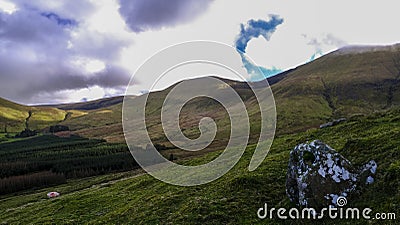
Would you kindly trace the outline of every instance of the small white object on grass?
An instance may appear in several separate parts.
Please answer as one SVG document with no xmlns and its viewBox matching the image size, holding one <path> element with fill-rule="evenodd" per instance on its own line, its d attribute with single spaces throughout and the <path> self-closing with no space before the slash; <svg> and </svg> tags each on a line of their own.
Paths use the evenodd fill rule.
<svg viewBox="0 0 400 225">
<path fill-rule="evenodd" d="M 47 194 L 48 199 L 49 198 L 53 198 L 61 196 L 60 195 L 60 193 L 56 192 L 50 192 L 48 193 Z"/>
</svg>

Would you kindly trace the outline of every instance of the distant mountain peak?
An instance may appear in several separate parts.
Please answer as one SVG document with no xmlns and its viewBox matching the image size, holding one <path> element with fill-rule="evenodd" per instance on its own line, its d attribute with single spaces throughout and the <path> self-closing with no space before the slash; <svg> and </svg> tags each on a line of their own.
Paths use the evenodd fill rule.
<svg viewBox="0 0 400 225">
<path fill-rule="evenodd" d="M 389 51 L 394 51 L 392 52 L 399 51 L 400 51 L 400 43 L 396 44 L 390 45 L 351 45 L 343 47 L 334 52 L 333 54 L 337 55 L 356 54 L 360 54 L 370 52 Z"/>
</svg>

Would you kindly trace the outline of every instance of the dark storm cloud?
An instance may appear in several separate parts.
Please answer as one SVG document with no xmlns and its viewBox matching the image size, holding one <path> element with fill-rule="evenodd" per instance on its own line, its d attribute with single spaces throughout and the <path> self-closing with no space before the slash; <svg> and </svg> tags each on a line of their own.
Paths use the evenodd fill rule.
<svg viewBox="0 0 400 225">
<path fill-rule="evenodd" d="M 107 61 L 111 61 L 119 56 L 120 52 L 119 50 L 126 46 L 130 44 L 129 40 L 127 40 L 110 33 L 102 33 L 94 31 L 82 33 L 81 32 L 79 40 L 74 40 L 74 47 L 69 51 L 74 54 L 75 54 Z"/>
<path fill-rule="evenodd" d="M 94 32 L 80 32 L 80 19 L 84 12 L 85 0 L 78 11 L 76 4 L 59 4 L 49 9 L 45 4 L 41 9 L 38 0 L 31 4 L 17 2 L 18 10 L 11 14 L 0 12 L 0 96 L 22 103 L 28 103 L 43 102 L 36 97 L 44 93 L 55 93 L 65 90 L 74 90 L 94 86 L 117 88 L 127 84 L 130 76 L 129 72 L 117 65 L 117 58 L 121 49 L 128 44 L 128 41 L 110 34 L 101 34 Z M 72 63 L 82 58 L 101 60 L 105 63 L 105 69 L 97 73 L 91 73 Z M 79 39 L 74 39 L 72 32 L 79 32 Z M 61 12 L 62 7 L 65 7 L 66 12 L 71 11 L 70 15 Z M 88 6 L 86 13 L 94 9 Z M 71 48 L 71 40 L 74 44 Z M 48 11 L 53 9 L 57 12 Z M 76 14 L 76 18 L 71 16 Z"/>
<path fill-rule="evenodd" d="M 57 92 L 61 90 L 70 90 L 86 88 L 97 85 L 101 84 L 101 87 L 106 88 L 113 88 L 122 86 L 128 83 L 129 79 L 126 75 L 128 72 L 118 67 L 111 67 L 111 66 L 100 72 L 91 75 L 79 74 L 67 74 L 51 76 L 47 77 L 45 84 L 38 82 L 33 81 L 28 84 L 20 90 L 19 95 L 24 97 L 25 99 L 29 99 L 33 100 L 32 92 L 35 93 L 48 93 Z"/>
<path fill-rule="evenodd" d="M 245 26 L 245 24 L 241 24 L 241 29 L 239 34 L 236 39 L 235 45 L 237 49 L 243 52 L 246 52 L 246 50 L 248 42 L 254 38 L 258 38 L 259 36 L 263 36 L 267 41 L 269 40 L 271 35 L 275 32 L 277 26 L 283 23 L 283 19 L 276 15 L 270 15 L 270 19 L 269 21 L 261 20 L 249 20 Z"/>
<path fill-rule="evenodd" d="M 61 42 L 62 45 L 67 39 L 67 31 L 65 30 L 56 23 L 41 15 L 34 11 L 19 10 L 14 13 L 10 15 L 0 12 L 0 39 L 1 43 L 5 44 L 10 43 L 10 44 L 14 43 L 24 45 L 35 43 L 39 44 L 45 42 Z"/>
<path fill-rule="evenodd" d="M 148 30 L 156 30 L 165 27 L 169 27 L 189 22 L 198 17 L 201 13 L 205 12 L 208 7 L 213 0 L 119 0 L 120 4 L 120 13 L 123 17 L 131 30 L 138 33 Z"/>
<path fill-rule="evenodd" d="M 29 1 L 25 0 L 14 0 L 12 1 L 21 8 L 28 9 L 32 11 L 40 11 L 50 13 L 50 12 L 54 13 L 62 18 L 72 18 L 79 21 L 87 17 L 87 15 L 94 12 L 96 8 L 89 0 L 56 0 L 58 1 L 40 0 Z"/>
</svg>

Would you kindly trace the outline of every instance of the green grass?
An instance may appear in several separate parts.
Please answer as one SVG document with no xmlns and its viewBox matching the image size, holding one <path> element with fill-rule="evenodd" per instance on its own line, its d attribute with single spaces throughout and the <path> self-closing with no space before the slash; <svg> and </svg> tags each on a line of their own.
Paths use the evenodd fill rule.
<svg viewBox="0 0 400 225">
<path fill-rule="evenodd" d="M 267 158 L 255 172 L 248 172 L 247 168 L 254 146 L 250 146 L 237 166 L 223 177 L 207 185 L 185 188 L 168 185 L 160 182 L 147 175 L 132 176 L 128 173 L 101 176 L 70 181 L 66 184 L 55 187 L 18 193 L 14 196 L 3 196 L 0 202 L 0 220 L 4 223 L 70 223 L 189 224 L 261 224 L 268 223 L 303 224 L 307 221 L 260 221 L 256 216 L 256 210 L 266 202 L 270 205 L 289 207 L 293 206 L 285 195 L 285 179 L 289 152 L 295 145 L 309 140 L 320 139 L 336 149 L 358 166 L 372 159 L 378 162 L 378 172 L 376 182 L 361 192 L 357 198 L 349 199 L 349 206 L 370 207 L 376 212 L 396 212 L 399 217 L 400 143 L 400 110 L 386 111 L 400 105 L 400 93 L 394 85 L 399 83 L 400 59 L 398 51 L 378 51 L 362 54 L 330 54 L 298 68 L 272 87 L 277 105 L 278 124 L 277 137 Z M 95 110 L 77 111 L 62 124 L 70 126 L 74 132 L 83 136 L 101 138 L 111 142 L 124 142 L 121 122 L 121 103 Z M 186 107 L 187 113 L 183 115 L 184 132 L 190 136 L 197 136 L 197 117 L 204 114 L 216 116 L 223 129 L 218 135 L 226 135 L 228 121 L 224 113 L 216 113 L 210 104 L 201 101 Z M 0 132 L 6 122 L 10 133 L 24 129 L 24 122 L 31 107 L 23 106 L 0 99 Z M 154 139 L 163 144 L 165 140 L 158 121 L 160 108 L 162 101 L 169 89 L 149 95 L 148 127 L 154 132 Z M 37 107 L 30 121 L 32 126 L 40 128 L 63 121 L 66 111 Z M 350 119 L 345 123 L 325 129 L 316 129 L 320 124 L 342 116 Z M 181 163 L 192 164 L 201 164 L 215 158 L 219 152 L 214 152 Z M 50 200 L 45 198 L 46 191 L 57 190 L 63 194 L 60 198 Z M 251 115 L 258 116 L 254 101 L 247 99 L 246 103 Z M 322 221 L 328 224 L 363 223 L 366 221 Z M 258 126 L 252 126 L 253 133 L 257 133 Z M 248 90 L 241 89 L 243 95 L 248 95 Z M 370 116 L 353 116 L 357 114 L 372 115 Z M 250 124 L 257 125 L 257 119 Z M 6 140 L 4 134 L 0 139 Z M 217 142 L 217 147 L 223 146 Z M 220 140 L 224 136 L 217 136 Z"/>
<path fill-rule="evenodd" d="M 67 113 L 65 111 L 53 108 L 43 108 L 35 107 L 29 110 L 33 111 L 32 112 L 32 116 L 29 120 L 29 124 L 30 128 L 35 130 L 38 129 L 42 129 L 51 125 L 53 125 L 59 122 L 63 121 Z"/>
<path fill-rule="evenodd" d="M 36 172 L 51 171 L 69 178 L 83 177 L 108 173 L 114 171 L 125 171 L 138 167 L 130 154 L 126 145 L 122 144 L 113 144 L 107 143 L 103 140 L 88 139 L 75 136 L 67 138 L 62 138 L 51 135 L 41 135 L 39 136 L 17 140 L 8 141 L 0 144 L 0 178 L 10 178 L 23 175 L 31 175 Z M 1 189 L 0 193 L 4 193 Z"/>
<path fill-rule="evenodd" d="M 272 86 L 277 106 L 278 124 L 278 133 L 293 133 L 307 129 L 311 127 L 317 127 L 322 123 L 342 117 L 351 117 L 352 115 L 361 113 L 366 115 L 374 112 L 388 109 L 400 105 L 400 92 L 396 91 L 399 83 L 400 75 L 400 55 L 398 49 L 396 51 L 383 49 L 378 51 L 365 52 L 361 54 L 344 54 L 342 50 L 324 56 L 307 64 L 301 66 L 292 71 L 282 80 Z"/>
<path fill-rule="evenodd" d="M 400 138 L 400 111 L 392 111 L 385 114 L 377 114 L 367 117 L 359 117 L 334 127 L 323 129 L 314 129 L 301 133 L 277 137 L 268 156 L 258 169 L 253 172 L 247 170 L 254 146 L 249 146 L 239 163 L 223 177 L 209 184 L 193 187 L 181 187 L 165 184 L 145 174 L 141 175 L 125 173 L 74 180 L 70 180 L 68 184 L 40 190 L 21 193 L 10 196 L 3 196 L 0 202 L 0 220 L 4 223 L 79 224 L 83 223 L 96 224 L 284 224 L 308 224 L 308 221 L 259 220 L 256 215 L 257 209 L 267 202 L 270 207 L 293 207 L 285 193 L 285 182 L 289 152 L 294 146 L 307 140 L 320 139 L 341 153 L 356 165 L 361 165 L 373 158 L 378 164 L 376 182 L 348 201 L 348 207 L 370 207 L 375 212 L 395 212 L 399 217 L 400 187 Z M 207 162 L 220 153 L 215 152 L 182 163 L 195 164 Z M 366 224 L 364 220 L 325 220 L 318 223 L 335 224 Z M 45 193 L 51 190 L 60 191 L 62 196 L 55 199 L 47 199 Z M 371 221 L 373 225 L 380 221 Z M 393 225 L 398 221 L 391 221 Z"/>
<path fill-rule="evenodd" d="M 400 81 L 400 56 L 399 51 L 383 50 L 358 54 L 344 54 L 339 50 L 297 68 L 290 72 L 279 82 L 271 86 L 275 98 L 278 118 L 277 130 L 278 134 L 294 133 L 317 127 L 321 124 L 342 117 L 350 117 L 356 114 L 363 114 L 367 115 L 374 112 L 387 110 L 393 107 L 400 106 L 400 92 L 397 87 Z M 89 112 L 85 115 L 62 122 L 69 126 L 77 133 L 86 137 L 99 137 L 114 142 L 124 142 L 121 123 L 121 110 L 122 104 L 118 104 Z M 208 115 L 214 115 L 221 124 L 226 124 L 226 119 L 221 110 L 217 110 L 217 104 L 210 104 L 210 101 L 196 100 L 191 104 L 187 104 L 187 111 L 182 113 L 182 119 L 185 126 L 186 134 L 194 136 L 198 135 L 196 116 L 203 114 Z M 164 99 L 172 87 L 162 91 L 151 93 L 148 99 L 148 124 L 155 140 L 163 144 L 168 145 L 163 136 L 159 120 L 159 113 Z M 228 81 L 243 98 L 250 112 L 257 106 L 248 89 L 238 82 Z M 199 80 L 190 80 L 194 85 L 198 85 Z M 222 126 L 223 133 L 228 131 L 227 126 Z M 110 131 L 105 134 L 104 129 Z M 103 110 L 110 110 L 108 113 Z"/>
<path fill-rule="evenodd" d="M 294 133 L 317 127 L 321 124 L 342 117 L 350 117 L 356 114 L 368 114 L 400 106 L 400 92 L 397 87 L 400 81 L 400 55 L 397 47 L 396 51 L 385 49 L 359 54 L 344 54 L 342 50 L 332 53 L 292 70 L 280 81 L 271 86 L 275 98 L 278 118 L 277 130 L 278 134 Z M 61 110 L 53 108 L 22 106 L 0 98 L 0 132 L 4 130 L 4 125 L 8 123 L 9 132 L 19 132 L 25 128 L 24 123 L 30 109 L 34 112 L 30 122 L 30 129 L 40 129 L 58 123 L 69 126 L 74 133 L 89 138 L 100 138 L 112 142 L 124 143 L 121 121 L 121 115 L 122 107 L 121 98 L 110 98 L 91 102 L 57 106 L 67 110 Z M 217 106 L 208 100 L 194 100 L 182 114 L 185 131 L 189 136 L 198 136 L 198 115 L 214 115 L 220 122 L 224 134 L 228 133 L 226 116 Z M 163 134 L 159 119 L 159 113 L 164 99 L 173 86 L 165 90 L 151 93 L 148 99 L 148 108 L 147 112 L 150 130 L 153 138 L 162 144 L 168 145 Z M 243 98 L 250 114 L 257 106 L 247 86 L 234 81 L 228 81 Z M 200 79 L 189 80 L 193 86 L 201 83 Z M 81 107 L 93 110 L 68 110 L 80 108 Z M 67 119 L 63 121 L 68 112 L 73 112 Z M 142 96 L 136 99 L 146 97 Z"/>
<path fill-rule="evenodd" d="M 356 114 L 368 114 L 378 111 L 387 110 L 393 107 L 400 106 L 400 92 L 398 87 L 400 80 L 400 60 L 399 47 L 391 49 L 387 48 L 358 54 L 346 53 L 342 50 L 328 54 L 291 71 L 280 81 L 271 86 L 276 101 L 278 118 L 277 131 L 280 134 L 294 133 L 306 130 L 340 117 L 350 117 Z M 34 114 L 30 120 L 30 129 L 40 129 L 58 123 L 69 126 L 74 133 L 89 138 L 101 138 L 111 142 L 124 143 L 121 121 L 121 98 L 112 98 L 83 103 L 61 105 L 57 106 L 67 110 L 61 110 L 49 107 L 31 107 L 19 105 L 0 98 L 0 132 L 4 131 L 4 127 L 7 123 L 9 132 L 21 132 L 25 127 L 24 123 L 30 109 Z M 217 110 L 216 104 L 208 104 L 211 102 L 202 100 L 194 102 L 182 116 L 185 124 L 186 134 L 196 136 L 198 132 L 197 126 L 198 122 L 194 118 L 200 114 L 215 115 L 217 119 L 222 120 L 220 124 L 227 124 L 224 114 Z M 167 145 L 163 136 L 159 120 L 159 111 L 165 97 L 172 87 L 165 90 L 151 93 L 148 100 L 148 112 L 151 130 L 155 140 Z M 244 99 L 250 112 L 257 106 L 248 89 L 245 85 L 234 81 L 228 81 Z M 187 81 L 198 86 L 199 79 Z M 63 120 L 68 112 L 72 112 L 65 122 Z M 74 110 L 82 107 L 90 110 Z M 226 134 L 228 130 L 223 126 Z"/>
<path fill-rule="evenodd" d="M 20 105 L 1 98 L 0 99 L 0 132 L 5 132 L 6 129 L 8 133 L 9 132 L 20 132 L 26 128 L 25 122 L 29 115 L 29 111 L 33 113 L 29 119 L 29 129 L 33 130 L 42 129 L 51 125 L 53 125 L 65 119 L 66 112 L 59 109 L 47 107 L 32 107 Z"/>
</svg>

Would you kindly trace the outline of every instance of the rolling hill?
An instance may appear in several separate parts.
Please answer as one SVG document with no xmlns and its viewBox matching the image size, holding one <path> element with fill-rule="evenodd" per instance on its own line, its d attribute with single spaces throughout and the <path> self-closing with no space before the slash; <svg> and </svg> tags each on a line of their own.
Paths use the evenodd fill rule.
<svg viewBox="0 0 400 225">
<path fill-rule="evenodd" d="M 389 46 L 352 46 L 343 48 L 321 57 L 311 62 L 268 79 L 273 91 L 277 107 L 278 124 L 277 129 L 278 134 L 292 133 L 309 129 L 336 118 L 345 117 L 387 110 L 394 106 L 400 105 L 400 44 Z M 69 126 L 73 133 L 90 138 L 101 138 L 111 142 L 124 142 L 121 121 L 122 97 L 112 98 L 83 103 L 28 107 L 19 105 L 5 100 L 0 100 L 0 123 L 4 127 L 8 124 L 9 129 L 18 130 L 23 129 L 29 111 L 34 112 L 29 120 L 33 129 L 38 129 L 56 123 Z M 186 134 L 194 136 L 198 135 L 197 123 L 201 115 L 212 114 L 222 128 L 221 132 L 226 134 L 229 127 L 223 126 L 227 121 L 225 112 L 221 106 L 215 102 L 204 99 L 196 99 L 185 106 L 182 113 L 182 124 Z M 162 91 L 149 93 L 148 115 L 152 124 L 147 124 L 154 132 L 153 139 L 163 144 L 169 145 L 162 133 L 159 117 L 160 110 L 163 100 L 173 86 Z M 253 122 L 259 119 L 256 102 L 245 84 L 239 82 L 224 80 L 235 89 L 242 98 L 252 115 L 250 115 Z M 252 127 L 254 139 L 256 139 L 257 127 Z M 201 79 L 186 81 L 196 85 Z M 199 107 L 207 104 L 207 108 Z M 190 117 L 186 115 L 195 115 Z"/>
<path fill-rule="evenodd" d="M 20 105 L 4 99 L 0 98 L 0 126 L 1 132 L 18 132 L 23 130 L 27 128 L 35 130 L 44 128 L 50 125 L 55 124 L 64 120 L 67 116 L 67 112 L 56 108 L 46 107 L 32 107 Z"/>
<path fill-rule="evenodd" d="M 400 88 L 399 84 L 400 74 L 400 44 L 391 46 L 363 46 L 347 47 L 328 54 L 312 62 L 297 68 L 286 75 L 284 79 L 272 86 L 278 110 L 278 129 L 282 132 L 303 130 L 308 127 L 314 127 L 333 118 L 348 117 L 357 114 L 366 114 L 377 111 L 385 110 L 400 104 Z"/>
<path fill-rule="evenodd" d="M 348 158 L 354 165 L 359 166 L 373 158 L 378 164 L 376 181 L 372 184 L 357 197 L 349 199 L 347 207 L 372 208 L 371 216 L 378 212 L 394 213 L 398 216 L 400 212 L 398 205 L 400 198 L 400 158 L 399 151 L 400 141 L 398 137 L 400 130 L 400 121 L 399 110 L 394 110 L 387 113 L 357 117 L 333 127 L 311 130 L 288 135 L 282 135 L 276 138 L 266 159 L 256 171 L 249 172 L 247 168 L 255 146 L 250 145 L 237 165 L 229 172 L 219 179 L 206 185 L 191 187 L 181 187 L 167 184 L 137 170 L 121 173 L 71 180 L 64 184 L 37 190 L 30 190 L 12 195 L 0 196 L 0 223 L 7 224 L 121 224 L 317 224 L 398 224 L 398 220 L 331 219 L 327 218 L 320 220 L 284 220 L 276 218 L 260 220 L 257 216 L 257 209 L 267 203 L 269 208 L 274 207 L 278 208 L 283 207 L 287 209 L 296 207 L 285 194 L 285 182 L 290 150 L 296 145 L 307 140 L 321 139 Z M 217 151 L 189 160 L 179 161 L 185 165 L 195 165 L 207 163 L 222 152 Z M 50 191 L 61 192 L 61 197 L 49 200 L 46 195 Z"/>
<path fill-rule="evenodd" d="M 123 98 L 122 96 L 118 96 L 116 97 L 106 98 L 85 102 L 73 103 L 67 104 L 49 105 L 46 107 L 59 108 L 57 109 L 68 110 L 94 110 L 108 107 L 113 105 L 118 104 L 123 102 Z"/>
<path fill-rule="evenodd" d="M 349 117 L 360 114 L 367 114 L 378 111 L 384 111 L 400 104 L 400 44 L 391 46 L 359 46 L 343 48 L 326 55 L 316 60 L 268 79 L 273 91 L 277 107 L 278 122 L 277 129 L 277 134 L 292 133 L 305 130 L 309 128 L 317 127 L 321 124 L 340 117 Z M 95 111 L 80 118 L 68 120 L 62 123 L 72 127 L 76 132 L 85 136 L 93 137 L 100 135 L 110 141 L 119 142 L 123 141 L 120 115 L 122 104 L 118 103 L 99 111 Z M 162 91 L 151 93 L 149 98 L 153 109 L 150 117 L 156 118 L 163 100 L 171 88 Z M 198 101 L 189 103 L 184 112 L 198 115 L 205 111 L 202 107 L 197 107 L 205 102 Z M 230 81 L 228 83 L 243 97 L 249 94 L 245 86 L 239 82 Z M 217 118 L 223 119 L 221 108 L 218 109 L 218 105 L 212 104 L 206 109 L 210 112 L 217 110 Z M 245 98 L 246 106 L 255 109 L 256 107 L 254 98 Z M 97 121 L 94 117 L 98 118 L 98 122 L 92 123 L 84 128 L 79 127 L 87 121 Z M 192 121 L 186 124 L 197 126 L 197 121 Z M 106 135 L 100 131 L 105 128 L 110 132 Z M 107 117 L 100 116 L 101 111 L 105 113 Z M 160 135 L 154 138 L 163 141 Z M 192 127 L 193 133 L 198 127 Z M 197 80 L 192 80 L 194 86 Z M 189 126 L 184 128 L 190 130 Z"/>
<path fill-rule="evenodd" d="M 133 224 L 245 224 L 312 224 L 316 221 L 305 221 L 259 220 L 256 215 L 257 209 L 265 203 L 273 207 L 297 207 L 285 196 L 285 182 L 290 150 L 297 144 L 316 139 L 322 140 L 349 159 L 357 167 L 371 159 L 375 160 L 378 165 L 376 181 L 365 190 L 360 191 L 359 196 L 349 199 L 349 206 L 363 208 L 368 207 L 377 212 L 399 212 L 400 186 L 399 124 L 400 96 L 399 78 L 400 74 L 400 45 L 367 47 L 349 47 L 338 50 L 309 63 L 276 76 L 269 78 L 276 102 L 278 120 L 277 135 L 268 156 L 258 169 L 250 173 L 247 168 L 256 145 L 250 144 L 238 164 L 223 177 L 207 185 L 183 188 L 163 183 L 138 170 L 121 173 L 111 173 L 113 166 L 120 165 L 121 158 L 130 159 L 125 144 L 113 144 L 77 137 L 66 139 L 44 135 L 31 139 L 17 140 L 13 143 L 2 143 L 4 159 L 16 159 L 15 153 L 25 166 L 30 165 L 23 162 L 28 155 L 35 167 L 44 164 L 51 168 L 58 165 L 61 173 L 73 168 L 83 173 L 82 177 L 72 173 L 64 173 L 80 178 L 63 180 L 60 185 L 39 189 L 32 189 L 0 196 L 0 208 L 5 210 L 0 215 L 0 223 L 81 223 L 104 224 L 110 223 Z M 24 106 L 0 99 L 0 122 L 8 125 L 7 129 L 22 130 L 28 117 L 29 128 L 38 129 L 55 124 L 67 125 L 73 133 L 84 137 L 104 139 L 110 142 L 124 142 L 121 121 L 121 97 L 84 103 L 50 106 Z M 191 138 L 199 135 L 197 125 L 201 116 L 211 116 L 217 121 L 218 133 L 209 150 L 195 158 L 178 156 L 178 163 L 186 165 L 204 164 L 219 155 L 229 136 L 229 120 L 224 109 L 218 102 L 205 98 L 195 98 L 183 108 L 180 121 L 183 132 Z M 160 126 L 160 106 L 171 88 L 149 94 L 147 118 L 147 127 L 152 133 L 152 139 L 157 143 L 169 146 Z M 259 114 L 254 97 L 245 83 L 224 80 L 237 91 L 245 103 L 250 115 L 252 136 L 251 141 L 257 140 Z M 329 224 L 366 224 L 364 220 L 323 220 L 318 222 Z M 318 129 L 319 125 L 340 117 L 347 117 L 348 121 L 323 129 Z M 47 199 L 45 194 L 50 191 L 62 192 L 61 198 Z M 93 177 L 83 176 L 92 170 L 96 171 L 89 174 L 107 174 Z M 194 85 L 201 83 L 201 79 L 184 81 Z M 166 149 L 165 153 L 179 153 L 174 149 Z M 15 166 L 7 162 L 3 164 L 3 168 Z M 111 162 L 109 155 L 117 159 L 118 163 Z M 371 220 L 370 224 L 379 224 L 380 220 Z M 88 169 L 94 163 L 97 167 Z M 133 99 L 140 100 L 145 95 Z M 398 224 L 394 220 L 387 223 Z M 49 169 L 45 166 L 40 171 Z"/>
</svg>

